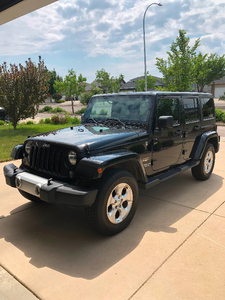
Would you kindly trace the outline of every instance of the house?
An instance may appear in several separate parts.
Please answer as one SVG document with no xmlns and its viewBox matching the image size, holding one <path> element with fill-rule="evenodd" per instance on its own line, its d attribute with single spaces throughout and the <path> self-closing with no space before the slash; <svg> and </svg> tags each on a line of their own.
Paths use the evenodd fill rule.
<svg viewBox="0 0 225 300">
<path fill-rule="evenodd" d="M 211 85 L 211 93 L 212 93 L 214 98 L 218 98 L 223 95 L 224 95 L 225 91 L 225 76 L 218 80 L 215 80 Z"/>
<path fill-rule="evenodd" d="M 136 92 L 135 84 L 137 80 L 141 80 L 145 78 L 145 76 L 140 76 L 129 80 L 128 82 L 121 85 L 120 90 L 121 92 L 125 91 Z M 163 83 L 162 79 L 158 77 L 153 76 L 156 80 L 155 87 L 157 88 L 159 86 L 163 87 L 164 86 Z"/>
</svg>

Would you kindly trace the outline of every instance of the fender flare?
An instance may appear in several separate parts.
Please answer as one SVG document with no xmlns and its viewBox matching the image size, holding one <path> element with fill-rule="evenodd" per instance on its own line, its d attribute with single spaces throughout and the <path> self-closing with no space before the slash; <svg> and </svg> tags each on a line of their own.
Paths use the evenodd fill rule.
<svg viewBox="0 0 225 300">
<path fill-rule="evenodd" d="M 196 160 L 201 159 L 203 153 L 208 142 L 211 140 L 211 142 L 214 146 L 215 150 L 215 152 L 218 152 L 219 150 L 219 137 L 217 132 L 215 131 L 210 131 L 212 132 L 207 132 L 201 135 L 199 139 L 195 142 L 196 144 L 193 149 L 194 151 L 193 155 L 193 159 Z"/>
<path fill-rule="evenodd" d="M 85 177 L 89 179 L 96 179 L 101 178 L 105 170 L 111 167 L 119 167 L 122 163 L 125 170 L 127 165 L 128 171 L 131 165 L 132 166 L 143 180 L 144 180 L 145 176 L 139 162 L 139 157 L 138 153 L 132 151 L 126 150 L 122 150 L 124 151 L 119 151 L 107 153 L 99 155 L 87 157 L 83 158 L 78 164 L 76 168 L 76 175 L 78 176 Z"/>
</svg>

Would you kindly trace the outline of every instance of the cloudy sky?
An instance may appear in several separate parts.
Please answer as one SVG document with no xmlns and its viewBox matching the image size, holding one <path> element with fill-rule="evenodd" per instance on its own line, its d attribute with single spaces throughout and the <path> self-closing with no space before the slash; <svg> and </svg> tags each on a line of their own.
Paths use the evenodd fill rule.
<svg viewBox="0 0 225 300">
<path fill-rule="evenodd" d="M 113 76 L 125 75 L 125 81 L 144 75 L 143 50 L 143 17 L 146 7 L 152 2 L 148 0 L 61 0 L 1 26 L 0 27 L 0 64 L 4 61 L 8 63 L 24 63 L 29 56 L 36 63 L 40 54 L 44 60 L 49 70 L 55 69 L 59 75 L 65 76 L 72 67 L 77 73 L 87 77 L 87 82 L 92 82 L 95 78 L 96 71 L 103 68 Z M 201 38 L 201 45 L 198 49 L 204 53 L 217 53 L 221 55 L 225 54 L 225 0 L 160 0 L 163 6 L 152 5 L 148 10 L 146 16 L 146 33 L 147 69 L 151 75 L 161 76 L 155 65 L 157 57 L 166 59 L 171 43 L 176 39 L 179 29 L 186 29 L 193 45 L 196 38 Z"/>
</svg>

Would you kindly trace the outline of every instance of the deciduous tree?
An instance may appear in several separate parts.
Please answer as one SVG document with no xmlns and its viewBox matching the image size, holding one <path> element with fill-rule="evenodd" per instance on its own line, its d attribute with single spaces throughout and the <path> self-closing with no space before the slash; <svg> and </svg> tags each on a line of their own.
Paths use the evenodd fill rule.
<svg viewBox="0 0 225 300">
<path fill-rule="evenodd" d="M 147 72 L 147 88 L 148 90 L 153 89 L 154 89 L 156 81 L 156 78 L 152 77 L 154 76 L 149 75 L 149 72 Z M 143 91 L 145 91 L 145 78 L 138 80 L 136 80 L 135 84 L 135 88 L 138 92 Z"/>
<path fill-rule="evenodd" d="M 169 53 L 167 51 L 168 57 L 168 61 L 161 58 L 156 58 L 156 65 L 161 73 L 163 74 L 164 79 L 164 83 L 168 91 L 186 91 L 191 89 L 191 85 L 195 82 L 196 78 L 195 77 L 195 64 L 196 50 L 200 44 L 200 39 L 196 40 L 193 47 L 190 47 L 189 42 L 190 44 L 190 38 L 186 36 L 186 30 L 179 30 L 179 34 L 175 41 L 171 44 Z"/>
<path fill-rule="evenodd" d="M 11 63 L 9 69 L 5 61 L 0 67 L 0 105 L 4 107 L 12 122 L 15 131 L 19 120 L 24 119 L 29 117 L 33 117 L 37 114 L 38 110 L 40 104 L 43 103 L 47 96 L 49 86 L 48 84 L 47 73 L 44 65 L 44 61 L 39 56 L 39 61 L 37 66 L 32 62 L 30 58 L 25 62 L 25 66 L 13 64 Z"/>
<path fill-rule="evenodd" d="M 73 98 L 78 98 L 79 95 L 85 91 L 86 81 L 87 79 L 80 74 L 77 78 L 77 76 L 75 72 L 74 72 L 73 69 L 69 70 L 68 71 L 68 75 L 66 75 L 63 81 L 60 81 L 56 80 L 54 86 L 55 90 L 60 93 L 64 93 L 66 97 L 70 98 L 71 100 L 72 110 L 73 114 L 74 112 Z"/>
</svg>

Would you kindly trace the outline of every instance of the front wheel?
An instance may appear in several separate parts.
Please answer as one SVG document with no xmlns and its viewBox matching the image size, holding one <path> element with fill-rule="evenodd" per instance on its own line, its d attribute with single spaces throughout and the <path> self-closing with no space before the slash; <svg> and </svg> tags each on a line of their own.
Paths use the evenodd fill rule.
<svg viewBox="0 0 225 300">
<path fill-rule="evenodd" d="M 95 203 L 90 207 L 86 208 L 87 217 L 91 225 L 98 231 L 103 234 L 108 235 L 114 235 L 120 232 L 126 228 L 129 224 L 133 218 L 137 207 L 138 201 L 138 188 L 136 180 L 130 173 L 124 170 L 113 169 L 106 171 L 106 172 L 101 181 L 100 186 Z"/>
<path fill-rule="evenodd" d="M 214 167 L 215 159 L 215 150 L 213 145 L 209 143 L 208 143 L 205 149 L 199 164 L 195 167 L 192 168 L 192 173 L 193 177 L 199 180 L 201 180 L 203 181 L 208 179 L 211 175 Z"/>
</svg>

